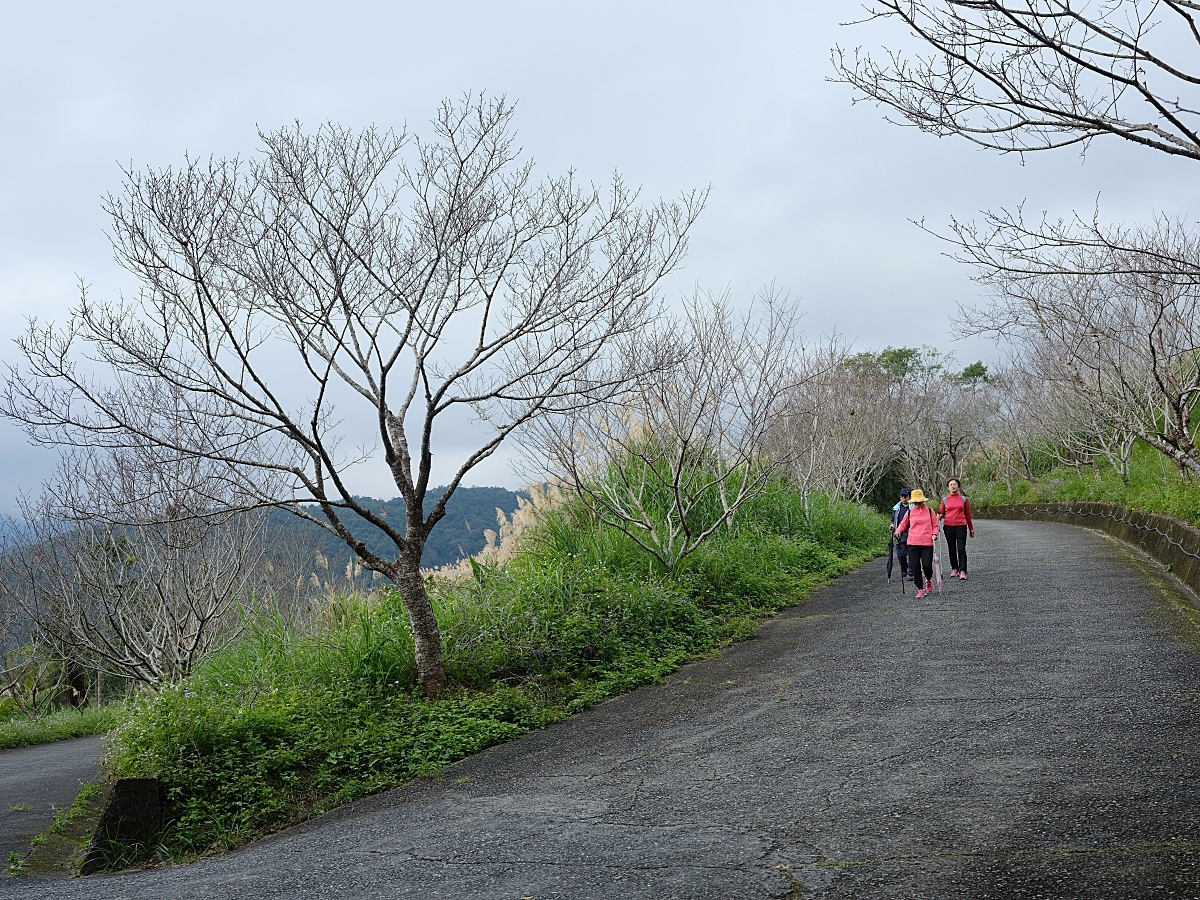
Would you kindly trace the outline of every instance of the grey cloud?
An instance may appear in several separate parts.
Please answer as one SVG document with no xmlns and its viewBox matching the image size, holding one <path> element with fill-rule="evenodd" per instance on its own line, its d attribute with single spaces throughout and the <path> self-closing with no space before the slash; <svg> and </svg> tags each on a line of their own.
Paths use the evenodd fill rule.
<svg viewBox="0 0 1200 900">
<path fill-rule="evenodd" d="M 1145 157 L 1133 148 L 1097 143 L 1084 163 L 1076 153 L 1005 158 L 893 126 L 873 106 L 851 106 L 849 88 L 829 82 L 829 47 L 872 42 L 881 32 L 837 27 L 860 11 L 859 3 L 615 3 L 584 5 L 541 2 L 435 4 L 234 2 L 101 4 L 73 2 L 11 6 L 0 40 L 0 77 L 19 88 L 0 95 L 6 138 L 0 150 L 0 361 L 16 359 L 10 343 L 26 314 L 60 318 L 75 298 L 74 274 L 84 275 L 99 296 L 136 289 L 111 260 L 99 198 L 120 186 L 119 164 L 167 166 L 192 156 L 251 154 L 257 149 L 256 130 L 294 121 L 424 125 L 440 98 L 479 88 L 517 98 L 520 139 L 545 172 L 575 167 L 582 177 L 604 181 L 615 168 L 651 198 L 712 184 L 712 202 L 694 232 L 691 255 L 667 289 L 675 297 L 701 283 L 747 299 L 770 279 L 804 300 L 809 331 L 841 330 L 861 347 L 928 343 L 955 350 L 964 362 L 989 354 L 985 343 L 953 344 L 949 318 L 958 303 L 978 296 L 969 271 L 943 258 L 941 245 L 907 221 L 923 218 L 935 228 L 984 208 L 1019 204 L 1057 214 L 1091 208 L 1098 195 L 1106 217 L 1133 218 L 1194 208 L 1200 186 L 1184 162 Z M 0 434 L 10 465 L 0 483 L 0 500 L 36 486 L 40 457 L 7 425 Z M 498 482 L 508 463 L 499 458 L 479 478 Z"/>
</svg>

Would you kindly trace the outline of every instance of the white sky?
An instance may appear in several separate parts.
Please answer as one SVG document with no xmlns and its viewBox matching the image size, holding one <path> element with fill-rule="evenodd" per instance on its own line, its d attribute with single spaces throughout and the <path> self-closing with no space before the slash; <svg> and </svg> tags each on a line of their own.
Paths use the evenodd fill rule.
<svg viewBox="0 0 1200 900">
<path fill-rule="evenodd" d="M 604 181 L 615 168 L 649 199 L 711 184 L 711 202 L 694 231 L 689 258 L 667 289 L 669 298 L 703 285 L 746 299 L 772 279 L 804 302 L 806 330 L 816 335 L 836 328 L 862 349 L 928 344 L 956 352 L 962 365 L 993 353 L 986 343 L 953 344 L 949 319 L 958 302 L 979 297 L 968 270 L 943 258 L 941 245 L 908 222 L 919 218 L 940 229 L 952 215 L 969 218 L 982 209 L 1017 205 L 1061 215 L 1099 205 L 1106 219 L 1145 219 L 1157 211 L 1190 216 L 1200 190 L 1188 164 L 1109 142 L 1095 143 L 1084 161 L 1076 151 L 1008 158 L 887 124 L 873 105 L 852 106 L 850 88 L 831 82 L 830 47 L 903 43 L 897 31 L 876 26 L 839 28 L 860 11 L 856 2 L 612 2 L 585 5 L 556 2 L 229 2 L 0 2 L 0 362 L 18 360 L 12 341 L 29 315 L 60 320 L 77 297 L 76 277 L 87 279 L 97 299 L 135 285 L 112 261 L 99 201 L 120 186 L 119 164 L 163 167 L 191 155 L 250 155 L 257 151 L 256 129 L 333 119 L 347 125 L 404 125 L 422 133 L 439 100 L 477 89 L 517 99 L 519 140 L 547 174 L 573 167 L 584 177 Z M 0 511 L 21 491 L 35 492 L 51 461 L 9 424 L 0 422 Z M 517 485 L 506 458 L 478 470 L 471 483 Z M 392 497 L 393 487 L 366 469 L 355 486 L 364 492 Z"/>
</svg>

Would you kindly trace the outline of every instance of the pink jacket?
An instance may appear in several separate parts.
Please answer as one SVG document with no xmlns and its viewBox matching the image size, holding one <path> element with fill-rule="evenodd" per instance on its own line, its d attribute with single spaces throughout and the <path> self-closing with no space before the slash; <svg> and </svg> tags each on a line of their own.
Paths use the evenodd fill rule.
<svg viewBox="0 0 1200 900">
<path fill-rule="evenodd" d="M 946 495 L 939 509 L 938 515 L 944 518 L 944 525 L 952 525 L 956 526 L 967 525 L 970 531 L 973 532 L 973 524 L 968 499 L 960 493 L 959 495 Z"/>
<path fill-rule="evenodd" d="M 909 546 L 932 546 L 938 533 L 937 516 L 935 512 L 927 507 L 920 507 L 912 506 L 902 519 L 896 530 L 897 537 L 907 529 L 909 535 L 907 539 Z"/>
</svg>

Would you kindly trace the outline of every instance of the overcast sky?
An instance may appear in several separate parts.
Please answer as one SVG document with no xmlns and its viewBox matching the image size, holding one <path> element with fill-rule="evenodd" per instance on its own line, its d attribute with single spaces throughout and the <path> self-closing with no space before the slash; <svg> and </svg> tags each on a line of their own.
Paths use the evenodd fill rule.
<svg viewBox="0 0 1200 900">
<path fill-rule="evenodd" d="M 258 149 L 257 131 L 287 124 L 404 125 L 422 133 L 439 100 L 478 89 L 516 99 L 518 138 L 545 174 L 572 168 L 602 182 L 616 169 L 648 199 L 712 185 L 711 202 L 693 232 L 690 255 L 666 289 L 675 298 L 697 286 L 729 289 L 744 302 L 770 280 L 802 300 L 807 331 L 820 335 L 836 328 L 862 349 L 933 344 L 968 363 L 993 352 L 985 342 L 954 344 L 950 318 L 959 302 L 979 298 L 969 270 L 944 258 L 940 245 L 909 222 L 917 218 L 941 229 L 952 215 L 969 218 L 982 209 L 1017 205 L 1058 215 L 1099 206 L 1106 219 L 1144 219 L 1159 211 L 1186 216 L 1195 206 L 1198 188 L 1187 163 L 1101 141 L 1083 158 L 1075 151 L 1007 158 L 888 124 L 873 104 L 851 105 L 851 89 L 830 82 L 830 47 L 904 43 L 900 33 L 876 26 L 838 27 L 860 11 L 856 2 L 608 2 L 601 4 L 457 2 L 121 2 L 3 3 L 0 29 L 0 302 L 0 361 L 17 361 L 12 341 L 28 316 L 61 319 L 77 298 L 76 278 L 85 278 L 98 298 L 135 287 L 112 261 L 100 199 L 120 187 L 120 165 L 165 167 L 184 155 L 251 155 Z M 8 508 L 19 491 L 34 492 L 48 470 L 49 454 L 30 447 L 17 429 L 1 424 L 0 509 Z M 473 483 L 516 485 L 506 458 L 479 469 Z M 365 471 L 355 487 L 368 494 L 395 495 L 376 472 Z"/>
</svg>

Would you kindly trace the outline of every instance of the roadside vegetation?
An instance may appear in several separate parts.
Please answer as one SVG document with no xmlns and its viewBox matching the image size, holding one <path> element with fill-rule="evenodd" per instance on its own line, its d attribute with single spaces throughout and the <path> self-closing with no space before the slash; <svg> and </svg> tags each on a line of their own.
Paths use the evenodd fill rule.
<svg viewBox="0 0 1200 900">
<path fill-rule="evenodd" d="M 1104 501 L 1143 511 L 1168 515 L 1200 527 L 1200 481 L 1184 475 L 1159 452 L 1143 443 L 1133 446 L 1129 457 L 1127 474 L 1123 477 L 1110 463 L 1097 459 L 1091 465 L 1077 467 L 1057 463 L 1049 453 L 1043 453 L 1034 461 L 1037 479 L 1016 478 L 1008 482 L 994 478 L 994 462 L 982 458 L 970 473 L 971 502 L 978 507 L 1012 503 Z"/>
<path fill-rule="evenodd" d="M 89 706 L 77 709 L 68 706 L 57 708 L 33 719 L 21 711 L 8 697 L 0 698 L 0 750 L 4 750 L 104 733 L 123 721 L 128 707 L 123 703 L 116 703 L 99 706 Z"/>
<path fill-rule="evenodd" d="M 436 702 L 426 699 L 419 687 L 407 614 L 393 591 L 331 596 L 303 623 L 278 615 L 264 618 L 195 668 L 187 678 L 144 697 L 112 736 L 107 765 L 112 776 L 156 776 L 165 785 L 169 824 L 157 853 L 173 859 L 225 849 L 348 801 L 404 782 L 668 674 L 683 663 L 753 634 L 757 622 L 880 552 L 887 539 L 884 519 L 858 505 L 810 496 L 807 515 L 801 494 L 777 480 L 670 572 L 614 526 L 602 525 L 578 501 L 565 501 L 543 511 L 512 540 L 504 566 L 472 560 L 463 578 L 445 574 L 427 582 L 442 631 L 449 686 Z"/>
</svg>

